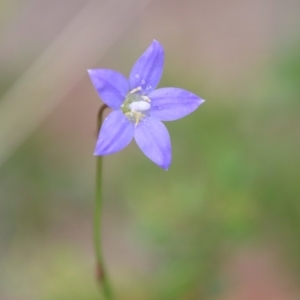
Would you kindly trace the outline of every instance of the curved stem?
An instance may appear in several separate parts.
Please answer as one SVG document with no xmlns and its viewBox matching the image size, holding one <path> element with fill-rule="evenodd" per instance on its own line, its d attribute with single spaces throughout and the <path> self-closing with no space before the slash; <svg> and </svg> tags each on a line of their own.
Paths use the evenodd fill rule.
<svg viewBox="0 0 300 300">
<path fill-rule="evenodd" d="M 102 156 L 97 156 L 96 177 L 96 186 L 95 199 L 94 222 L 94 244 L 96 257 L 96 261 L 97 281 L 103 292 L 104 296 L 106 300 L 113 300 L 113 298 L 108 278 L 106 273 L 104 264 L 103 259 L 101 241 L 101 227 L 102 205 Z M 98 133 L 101 126 L 102 122 L 103 113 L 107 105 L 102 105 L 99 110 L 98 115 Z"/>
</svg>

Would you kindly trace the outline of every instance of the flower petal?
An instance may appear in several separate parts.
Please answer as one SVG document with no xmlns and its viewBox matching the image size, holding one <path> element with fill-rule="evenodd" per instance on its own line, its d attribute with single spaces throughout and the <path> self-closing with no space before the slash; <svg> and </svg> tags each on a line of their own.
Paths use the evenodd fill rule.
<svg viewBox="0 0 300 300">
<path fill-rule="evenodd" d="M 119 151 L 126 147 L 131 141 L 133 137 L 134 131 L 134 127 L 132 123 L 128 119 L 121 111 L 112 111 L 107 117 L 104 121 L 101 128 L 97 142 L 95 150 L 94 155 L 106 155 L 114 153 Z"/>
<path fill-rule="evenodd" d="M 167 129 L 163 123 L 158 120 L 148 117 L 144 117 L 135 129 L 134 136 L 135 140 L 139 147 L 147 157 L 155 163 L 162 168 L 166 170 L 168 169 L 172 158 L 170 137 Z"/>
<path fill-rule="evenodd" d="M 127 80 L 123 75 L 118 72 L 112 70 L 104 69 L 92 69 L 87 71 L 88 72 L 94 86 L 103 102 L 113 109 L 119 109 L 125 98 L 129 90 L 129 86 Z"/>
<path fill-rule="evenodd" d="M 174 120 L 179 119 L 193 112 L 198 106 L 204 102 L 204 100 L 192 93 L 188 91 L 182 89 L 176 88 L 162 88 L 156 90 L 149 94 L 149 98 L 151 99 L 151 110 L 149 111 L 149 115 L 154 118 L 158 119 L 162 121 L 170 121 Z"/>
<path fill-rule="evenodd" d="M 151 44 L 138 60 L 137 60 L 132 69 L 129 77 L 129 81 L 130 89 L 132 90 L 138 87 L 142 87 L 142 93 L 147 94 L 154 90 L 158 84 L 161 78 L 163 70 L 164 58 L 164 52 L 163 48 L 158 41 L 154 40 Z"/>
</svg>

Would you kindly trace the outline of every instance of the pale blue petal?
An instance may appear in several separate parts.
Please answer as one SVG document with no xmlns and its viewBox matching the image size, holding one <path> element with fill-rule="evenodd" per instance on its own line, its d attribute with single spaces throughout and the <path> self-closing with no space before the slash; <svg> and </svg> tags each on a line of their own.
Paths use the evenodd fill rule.
<svg viewBox="0 0 300 300">
<path fill-rule="evenodd" d="M 87 71 L 88 72 L 94 86 L 103 102 L 113 109 L 119 109 L 121 105 L 124 101 L 126 96 L 129 91 L 129 87 L 127 79 L 123 75 L 118 72 L 112 70 L 104 69 L 92 69 Z"/>
<path fill-rule="evenodd" d="M 99 136 L 97 142 L 95 150 L 94 155 L 106 155 L 114 153 L 119 151 L 126 147 L 131 141 L 133 137 L 134 131 L 134 127 L 132 123 L 128 119 L 121 111 L 112 111 L 105 119 L 100 130 Z"/>
<path fill-rule="evenodd" d="M 134 133 L 134 137 L 136 142 L 145 155 L 156 164 L 162 168 L 166 170 L 169 168 L 171 162 L 172 156 L 171 143 L 169 134 L 167 129 L 163 123 L 158 120 L 148 117 L 144 117 L 136 127 Z"/>
<path fill-rule="evenodd" d="M 158 119 L 162 121 L 172 121 L 183 117 L 191 113 L 199 107 L 204 101 L 204 100 L 192 93 L 188 91 L 182 89 L 176 88 L 162 88 L 154 91 L 148 95 L 151 100 L 151 110 L 149 111 L 149 115 L 154 118 Z"/>
<path fill-rule="evenodd" d="M 129 77 L 129 81 L 130 89 L 132 90 L 141 86 L 142 90 L 141 94 L 147 94 L 154 90 L 157 86 L 161 78 L 163 70 L 164 58 L 164 52 L 163 48 L 158 41 L 154 40 L 151 44 L 134 65 L 132 69 Z"/>
</svg>

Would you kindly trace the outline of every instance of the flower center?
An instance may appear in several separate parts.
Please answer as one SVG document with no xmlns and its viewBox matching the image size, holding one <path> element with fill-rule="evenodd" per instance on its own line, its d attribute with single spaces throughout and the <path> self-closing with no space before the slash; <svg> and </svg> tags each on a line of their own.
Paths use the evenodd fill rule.
<svg viewBox="0 0 300 300">
<path fill-rule="evenodd" d="M 121 106 L 121 110 L 130 121 L 134 122 L 136 127 L 138 125 L 141 119 L 145 117 L 146 113 L 151 107 L 150 101 L 149 97 L 142 95 L 138 93 L 141 89 L 141 87 L 138 87 L 129 92 L 126 97 L 125 100 Z"/>
</svg>

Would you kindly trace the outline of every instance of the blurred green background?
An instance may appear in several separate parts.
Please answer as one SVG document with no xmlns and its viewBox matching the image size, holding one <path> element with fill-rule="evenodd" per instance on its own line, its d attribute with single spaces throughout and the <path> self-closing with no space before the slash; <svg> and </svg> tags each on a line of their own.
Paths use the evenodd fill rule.
<svg viewBox="0 0 300 300">
<path fill-rule="evenodd" d="M 299 1 L 246 0 L 242 1 L 202 0 L 100 0 L 96 1 L 26 0 L 1 0 L 0 8 L 0 300 L 61 300 L 101 299 L 94 280 L 94 257 L 92 235 L 95 159 L 92 155 L 96 136 L 96 114 L 101 103 L 87 75 L 88 68 L 109 68 L 128 75 L 134 62 L 155 38 L 164 46 L 166 55 L 165 68 L 160 86 L 176 86 L 192 91 L 205 99 L 205 104 L 187 118 L 166 124 L 171 135 L 173 147 L 173 162 L 168 172 L 163 171 L 146 158 L 133 142 L 125 151 L 104 158 L 104 211 L 103 228 L 105 257 L 117 299 L 141 300 L 237 300 L 300 299 L 300 157 L 299 152 L 300 138 L 300 40 Z"/>
</svg>

